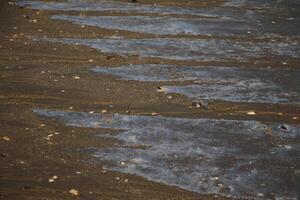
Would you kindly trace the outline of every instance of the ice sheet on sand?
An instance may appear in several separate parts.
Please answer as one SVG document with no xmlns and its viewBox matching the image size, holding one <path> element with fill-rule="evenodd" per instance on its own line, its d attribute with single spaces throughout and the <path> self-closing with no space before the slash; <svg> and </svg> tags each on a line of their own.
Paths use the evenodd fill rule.
<svg viewBox="0 0 300 200">
<path fill-rule="evenodd" d="M 95 158 L 101 161 L 105 161 L 107 169 L 114 171 L 132 174 L 144 177 L 150 180 L 180 187 L 184 189 L 206 194 L 212 193 L 235 197 L 241 199 L 245 198 L 250 199 L 296 199 L 299 194 L 299 160 L 300 148 L 299 144 L 300 134 L 300 125 L 283 125 L 275 123 L 263 123 L 255 121 L 175 118 L 170 117 L 122 115 L 106 115 L 77 112 L 52 111 L 47 110 L 35 110 L 35 113 L 41 116 L 55 118 L 70 126 L 94 128 L 106 128 L 120 130 L 119 134 L 105 136 L 114 138 L 122 142 L 122 146 L 98 149 L 93 154 Z"/>
<path fill-rule="evenodd" d="M 147 64 L 143 65 L 128 65 L 117 67 L 97 67 L 92 70 L 97 73 L 117 76 L 125 80 L 148 81 L 193 81 L 192 85 L 176 86 L 163 86 L 162 89 L 165 93 L 177 93 L 185 95 L 193 99 L 217 100 L 235 102 L 259 103 L 280 104 L 300 104 L 300 78 L 300 70 L 292 69 L 256 69 L 232 67 L 202 66 L 181 66 L 157 64 Z"/>
<path fill-rule="evenodd" d="M 203 18 L 189 18 L 179 17 L 159 16 L 161 17 L 153 16 L 79 16 L 57 15 L 49 17 L 53 19 L 68 21 L 76 24 L 94 26 L 107 29 L 120 30 L 159 35 L 176 35 L 180 34 L 197 35 L 226 36 L 252 36 L 269 37 L 273 35 L 299 35 L 299 29 L 296 25 L 300 25 L 300 20 L 296 22 L 295 21 L 287 20 L 276 21 L 276 26 L 270 22 L 262 25 L 263 22 L 258 23 L 252 20 L 247 20 L 242 22 L 236 18 L 237 19 Z"/>
<path fill-rule="evenodd" d="M 142 57 L 146 57 L 168 59 L 179 60 L 202 61 L 222 61 L 226 60 L 239 61 L 248 61 L 252 59 L 257 59 L 271 56 L 277 59 L 294 58 L 300 58 L 300 46 L 298 41 L 283 40 L 278 42 L 240 41 L 221 39 L 194 39 L 172 38 L 135 39 L 81 39 L 59 38 L 41 38 L 35 40 L 75 45 L 84 45 L 98 50 L 105 53 L 114 53 L 126 56 L 131 55 L 137 55 Z"/>
<path fill-rule="evenodd" d="M 55 19 L 73 22 L 73 23 L 83 25 L 95 26 L 107 29 L 121 30 L 151 34 L 160 35 L 175 35 L 179 34 L 202 35 L 206 35 L 229 36 L 233 35 L 248 34 L 249 30 L 253 34 L 258 32 L 254 24 L 247 22 L 242 23 L 237 21 L 221 20 L 212 19 L 190 18 L 178 18 L 168 17 L 132 16 L 74 16 L 60 15 L 56 15 L 49 18 Z"/>
</svg>

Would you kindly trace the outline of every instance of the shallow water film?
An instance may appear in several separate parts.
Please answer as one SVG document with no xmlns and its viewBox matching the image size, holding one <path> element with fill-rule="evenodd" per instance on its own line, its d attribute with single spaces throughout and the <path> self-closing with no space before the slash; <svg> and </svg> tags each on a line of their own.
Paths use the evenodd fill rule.
<svg viewBox="0 0 300 200">
<path fill-rule="evenodd" d="M 299 182 L 298 172 L 295 168 L 299 155 L 300 126 L 274 123 L 263 123 L 255 121 L 231 120 L 199 119 L 147 116 L 121 115 L 102 115 L 85 113 L 42 110 L 34 110 L 39 115 L 59 119 L 69 126 L 96 128 L 106 128 L 120 130 L 120 134 L 114 135 L 107 134 L 99 137 L 110 137 L 119 140 L 122 144 L 121 146 L 95 150 L 94 157 L 103 161 L 109 161 L 106 167 L 111 170 L 143 176 L 149 179 L 177 186 L 197 192 L 219 194 L 235 197 L 246 198 L 257 198 L 261 197 L 272 198 L 287 198 L 296 199 L 298 194 Z"/>
<path fill-rule="evenodd" d="M 86 37 L 57 36 L 29 37 L 33 42 L 67 46 L 77 48 L 82 47 L 92 49 L 108 61 L 109 65 L 96 63 L 91 59 L 87 74 L 108 80 L 112 83 L 132 84 L 127 90 L 133 91 L 140 83 L 150 90 L 139 93 L 152 93 L 153 101 L 165 97 L 169 98 L 167 105 L 188 106 L 182 102 L 188 102 L 191 108 L 199 106 L 198 113 L 203 117 L 196 117 L 187 111 L 183 111 L 184 117 L 172 113 L 170 117 L 145 115 L 97 114 L 38 109 L 34 111 L 38 116 L 58 119 L 68 126 L 116 130 L 119 134 L 101 134 L 97 139 L 109 138 L 119 141 L 120 146 L 94 149 L 93 158 L 105 164 L 107 170 L 131 174 L 154 181 L 178 187 L 203 194 L 214 194 L 241 199 L 298 199 L 300 184 L 299 162 L 300 152 L 300 126 L 296 123 L 281 123 L 271 117 L 261 117 L 252 109 L 259 105 L 262 113 L 273 114 L 281 109 L 299 110 L 300 98 L 300 3 L 296 0 L 265 0 L 261 1 L 247 0 L 227 0 L 211 5 L 208 0 L 206 6 L 178 6 L 158 5 L 147 2 L 128 3 L 124 1 L 94 0 L 69 1 L 18 1 L 18 5 L 37 10 L 49 11 L 51 21 L 82 28 L 82 32 L 89 29 L 104 31 L 105 34 L 90 34 Z M 237 109 L 244 108 L 238 115 L 228 117 L 216 107 L 211 111 L 208 105 L 206 109 L 212 114 L 208 118 L 199 104 L 203 102 L 209 104 L 219 102 Z M 148 108 L 152 106 L 152 99 L 144 105 Z M 111 99 L 105 98 L 106 102 L 114 103 Z M 165 100 L 159 105 L 166 105 Z M 251 112 L 244 112 L 251 107 Z M 269 108 L 266 112 L 263 107 Z"/>
</svg>

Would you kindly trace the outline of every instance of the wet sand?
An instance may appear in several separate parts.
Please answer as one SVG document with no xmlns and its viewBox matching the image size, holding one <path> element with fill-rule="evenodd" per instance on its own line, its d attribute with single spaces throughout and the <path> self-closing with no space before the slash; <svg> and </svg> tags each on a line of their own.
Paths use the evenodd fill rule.
<svg viewBox="0 0 300 200">
<path fill-rule="evenodd" d="M 82 12 L 78 11 L 36 10 L 17 6 L 5 0 L 0 3 L 0 68 L 1 72 L 0 87 L 1 96 L 0 103 L 1 116 L 0 145 L 1 160 L 0 179 L 0 199 L 173 199 L 226 199 L 221 195 L 206 195 L 182 189 L 180 187 L 147 180 L 141 176 L 131 175 L 104 168 L 105 163 L 97 162 L 93 156 L 95 149 L 102 149 L 120 146 L 120 139 L 112 137 L 96 138 L 98 134 L 116 133 L 115 127 L 97 128 L 91 127 L 65 126 L 64 121 L 37 115 L 33 110 L 38 109 L 59 110 L 101 114 L 117 114 L 141 116 L 159 115 L 165 117 L 175 117 L 193 119 L 202 118 L 228 120 L 255 120 L 264 123 L 271 123 L 299 125 L 300 109 L 297 97 L 290 103 L 289 97 L 284 104 L 270 102 L 268 98 L 265 102 L 231 101 L 223 101 L 218 98 L 210 102 L 208 109 L 193 107 L 193 99 L 183 93 L 174 92 L 168 93 L 156 91 L 165 86 L 182 87 L 193 84 L 193 80 L 186 80 L 183 84 L 180 80 L 168 77 L 166 82 L 140 81 L 135 77 L 125 79 L 114 73 L 99 74 L 94 72 L 95 67 L 113 67 L 149 64 L 156 64 L 198 66 L 210 66 L 217 65 L 232 67 L 243 65 L 244 68 L 255 66 L 255 68 L 264 69 L 268 66 L 278 70 L 286 68 L 283 62 L 287 62 L 289 69 L 299 70 L 298 50 L 290 50 L 292 56 L 285 59 L 277 55 L 267 55 L 256 59 L 256 54 L 250 55 L 246 62 L 241 62 L 222 55 L 216 58 L 212 52 L 208 52 L 210 59 L 198 62 L 199 56 L 195 59 L 173 59 L 153 56 L 127 55 L 113 51 L 99 52 L 97 48 L 92 48 L 84 44 L 49 43 L 48 38 L 64 39 L 81 38 L 87 39 L 104 38 L 115 36 L 131 39 L 153 38 L 152 33 L 130 32 L 126 30 L 111 30 L 93 26 L 82 27 L 67 21 L 49 19 L 54 15 L 70 14 L 101 15 L 109 16 L 109 13 L 101 11 Z M 266 139 L 272 145 L 281 143 L 280 139 L 272 135 Z M 299 161 L 291 163 L 298 172 L 294 177 L 299 178 Z M 161 5 L 179 5 L 178 1 L 166 1 Z M 69 193 L 71 187 L 79 191 L 79 197 Z M 207 36 L 187 35 L 189 39 L 207 38 Z M 253 38 L 254 41 L 270 42 L 269 38 Z M 222 1 L 213 1 L 208 7 L 219 5 Z M 291 90 L 298 87 L 287 81 Z M 298 137 L 290 141 L 296 144 L 300 141 Z M 248 115 L 249 111 L 255 111 L 256 115 Z M 48 181 L 57 175 L 53 183 Z M 233 38 L 234 40 L 243 41 L 243 38 Z M 197 4 L 199 8 L 207 5 Z M 152 1 L 143 1 L 151 5 Z M 180 5 L 188 8 L 192 5 Z M 284 38 L 277 38 L 284 42 Z M 217 35 L 213 38 L 221 37 Z"/>
</svg>

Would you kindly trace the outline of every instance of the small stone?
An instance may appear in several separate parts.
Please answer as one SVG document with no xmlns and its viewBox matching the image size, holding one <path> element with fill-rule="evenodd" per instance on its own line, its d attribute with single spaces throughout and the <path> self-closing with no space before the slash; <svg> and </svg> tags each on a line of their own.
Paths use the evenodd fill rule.
<svg viewBox="0 0 300 200">
<path fill-rule="evenodd" d="M 69 190 L 69 192 L 71 195 L 78 196 L 79 194 L 78 190 L 77 190 L 73 188 Z"/>
<path fill-rule="evenodd" d="M 286 125 L 282 124 L 283 125 L 279 125 L 281 126 L 279 127 L 282 132 L 288 132 L 288 127 Z"/>
<path fill-rule="evenodd" d="M 291 119 L 296 120 L 298 119 L 298 117 L 294 117 Z"/>
<path fill-rule="evenodd" d="M 130 181 L 127 179 L 125 179 L 124 182 L 128 183 Z"/>
<path fill-rule="evenodd" d="M 102 114 L 109 112 L 106 110 L 102 110 L 101 113 L 104 113 Z"/>
<path fill-rule="evenodd" d="M 110 55 L 105 58 L 108 60 L 116 60 L 116 56 L 112 55 Z"/>
<path fill-rule="evenodd" d="M 90 59 L 89 62 L 93 62 L 93 59 Z"/>
<path fill-rule="evenodd" d="M 120 178 L 121 177 L 116 177 L 116 181 L 117 179 L 119 182 Z"/>
<path fill-rule="evenodd" d="M 200 108 L 204 108 L 207 109 L 208 107 L 208 103 L 204 101 L 201 101 L 197 102 L 193 102 L 191 106 L 192 107 Z"/>
<path fill-rule="evenodd" d="M 158 92 L 163 92 L 163 88 L 158 86 L 157 89 Z"/>
<path fill-rule="evenodd" d="M 253 111 L 249 111 L 248 113 L 247 111 L 247 115 L 255 115 L 257 114 Z"/>
<path fill-rule="evenodd" d="M 40 124 L 40 127 L 45 127 L 47 125 L 44 124 Z"/>
</svg>

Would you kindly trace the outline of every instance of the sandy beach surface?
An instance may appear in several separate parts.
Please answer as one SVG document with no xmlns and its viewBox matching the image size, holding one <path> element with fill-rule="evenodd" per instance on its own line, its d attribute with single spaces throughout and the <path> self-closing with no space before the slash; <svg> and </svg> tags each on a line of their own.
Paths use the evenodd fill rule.
<svg viewBox="0 0 300 200">
<path fill-rule="evenodd" d="M 81 199 L 117 200 L 130 199 L 190 200 L 199 199 L 297 199 L 299 186 L 300 98 L 299 80 L 300 52 L 299 26 L 300 17 L 294 9 L 287 14 L 285 4 L 270 9 L 268 2 L 264 5 L 246 4 L 241 6 L 240 1 L 231 1 L 227 4 L 220 0 L 208 1 L 163 1 L 141 0 L 128 7 L 126 1 L 118 1 L 114 5 L 104 3 L 108 1 L 91 1 L 86 5 L 68 4 L 62 5 L 57 1 L 15 1 L 0 0 L 0 199 L 34 199 L 38 200 Z"/>
</svg>

